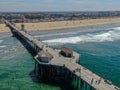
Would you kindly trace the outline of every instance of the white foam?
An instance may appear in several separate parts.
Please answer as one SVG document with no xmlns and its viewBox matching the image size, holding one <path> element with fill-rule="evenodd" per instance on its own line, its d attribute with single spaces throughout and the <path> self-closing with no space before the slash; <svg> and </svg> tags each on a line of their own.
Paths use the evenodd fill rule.
<svg viewBox="0 0 120 90">
<path fill-rule="evenodd" d="M 4 42 L 2 41 L 4 40 L 0 40 L 0 43 Z"/>
<path fill-rule="evenodd" d="M 85 42 L 83 43 L 88 42 L 102 42 L 109 41 L 120 40 L 120 32 L 116 31 L 107 31 L 103 33 L 90 34 L 90 33 L 83 35 L 72 37 L 64 38 L 60 38 L 48 40 L 42 41 L 45 42 L 51 45 L 55 45 L 68 43 L 75 44 L 81 42 Z"/>
<path fill-rule="evenodd" d="M 78 33 L 82 31 L 75 31 L 77 32 L 72 32 L 60 33 L 49 34 L 39 35 L 34 36 L 34 37 L 39 38 L 39 37 L 43 37 L 56 36 L 64 35 L 68 35 L 72 34 L 73 35 Z M 115 30 L 120 30 L 120 27 L 117 27 L 113 28 L 109 28 L 105 30 L 112 30 L 110 29 Z"/>
<path fill-rule="evenodd" d="M 0 48 L 5 48 L 7 46 L 2 45 L 4 46 L 0 46 Z"/>
<path fill-rule="evenodd" d="M 68 38 L 62 38 L 50 40 L 43 41 L 43 42 L 52 43 L 72 43 L 70 42 L 75 43 L 76 43 L 80 41 L 81 41 L 79 37 L 70 37 Z"/>
<path fill-rule="evenodd" d="M 116 28 L 111 28 L 114 30 L 120 30 L 120 27 L 114 27 Z"/>
</svg>

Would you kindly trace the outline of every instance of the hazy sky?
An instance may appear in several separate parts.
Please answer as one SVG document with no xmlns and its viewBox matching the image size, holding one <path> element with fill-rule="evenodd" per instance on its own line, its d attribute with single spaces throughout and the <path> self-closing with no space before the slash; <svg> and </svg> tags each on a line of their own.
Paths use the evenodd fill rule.
<svg viewBox="0 0 120 90">
<path fill-rule="evenodd" d="M 4 12 L 5 11 L 19 11 L 17 12 L 22 11 L 100 11 L 115 10 L 120 10 L 120 0 L 0 0 L 0 11 Z"/>
</svg>

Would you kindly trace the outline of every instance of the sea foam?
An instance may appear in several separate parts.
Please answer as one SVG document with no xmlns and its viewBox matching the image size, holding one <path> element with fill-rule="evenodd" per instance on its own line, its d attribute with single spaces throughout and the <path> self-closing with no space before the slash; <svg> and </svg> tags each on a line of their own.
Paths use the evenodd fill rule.
<svg viewBox="0 0 120 90">
<path fill-rule="evenodd" d="M 114 30 L 120 30 L 120 27 L 114 27 L 116 28 L 111 28 Z"/>
<path fill-rule="evenodd" d="M 4 42 L 2 41 L 4 40 L 0 40 L 0 43 Z"/>
<path fill-rule="evenodd" d="M 2 45 L 4 46 L 0 46 L 0 48 L 5 48 L 7 46 Z"/>
<path fill-rule="evenodd" d="M 120 31 L 116 31 L 113 30 L 104 32 L 100 33 L 102 32 L 91 34 L 93 33 L 89 33 L 82 35 L 72 37 L 62 38 L 53 39 L 42 41 L 45 42 L 51 45 L 55 45 L 68 43 L 75 44 L 81 42 L 81 43 L 84 42 L 84 43 L 87 42 L 101 42 L 110 41 L 119 40 L 120 38 Z"/>
</svg>

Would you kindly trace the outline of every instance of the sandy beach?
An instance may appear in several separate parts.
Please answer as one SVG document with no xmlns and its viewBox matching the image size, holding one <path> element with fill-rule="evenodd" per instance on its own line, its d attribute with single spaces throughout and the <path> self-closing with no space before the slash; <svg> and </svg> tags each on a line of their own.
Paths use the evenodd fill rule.
<svg viewBox="0 0 120 90">
<path fill-rule="evenodd" d="M 71 28 L 82 27 L 95 25 L 108 24 L 120 23 L 120 18 L 107 18 L 105 19 L 96 19 L 82 20 L 68 21 L 60 21 L 50 22 L 46 22 L 32 23 L 25 23 L 25 29 L 28 31 L 32 31 L 47 30 L 55 30 L 62 29 Z M 10 32 L 9 28 L 5 26 L 7 25 L 4 24 L 0 24 L 0 32 Z M 16 25 L 19 29 L 21 25 L 21 23 L 16 23 Z"/>
</svg>

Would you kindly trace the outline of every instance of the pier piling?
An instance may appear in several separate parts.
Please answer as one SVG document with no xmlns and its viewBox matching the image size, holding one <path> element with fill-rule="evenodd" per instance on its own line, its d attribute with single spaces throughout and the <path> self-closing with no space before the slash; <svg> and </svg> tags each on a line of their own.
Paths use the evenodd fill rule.
<svg viewBox="0 0 120 90">
<path fill-rule="evenodd" d="M 49 80 L 57 82 L 63 82 L 61 83 L 67 82 L 72 88 L 72 90 L 120 90 L 118 87 L 112 84 L 107 83 L 103 78 L 98 86 L 97 84 L 96 86 L 95 82 L 92 81 L 92 79 L 97 80 L 99 80 L 101 77 L 95 74 L 91 76 L 92 72 L 81 65 L 79 64 L 80 62 L 79 58 L 80 56 L 78 53 L 70 49 L 66 48 L 62 48 L 60 52 L 60 50 L 54 50 L 53 48 L 46 46 L 46 44 L 41 41 L 38 40 L 23 30 L 20 30 L 14 25 L 8 21 L 6 20 L 4 20 L 5 24 L 9 27 L 14 36 L 28 49 L 33 56 L 35 60 L 35 64 L 34 71 L 35 75 L 41 80 L 39 81 Z M 40 55 L 37 54 L 40 52 Z"/>
</svg>

